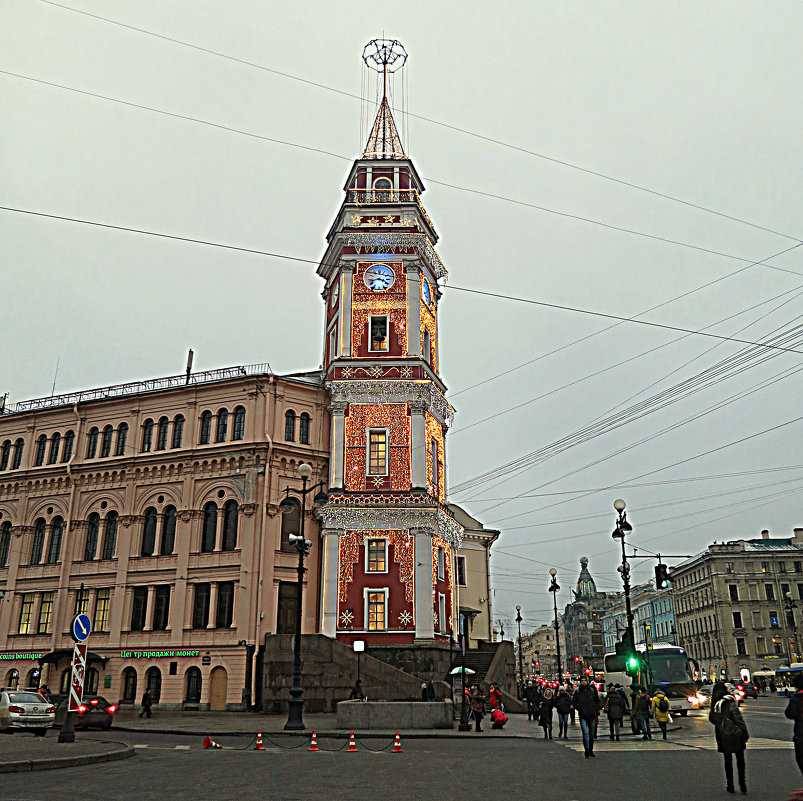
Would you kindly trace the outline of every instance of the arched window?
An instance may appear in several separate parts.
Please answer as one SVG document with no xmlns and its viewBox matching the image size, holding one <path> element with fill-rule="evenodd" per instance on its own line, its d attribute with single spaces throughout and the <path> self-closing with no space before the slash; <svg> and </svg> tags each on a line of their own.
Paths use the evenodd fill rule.
<svg viewBox="0 0 803 801">
<path fill-rule="evenodd" d="M 161 684 L 162 678 L 160 669 L 153 665 L 146 673 L 146 688 L 149 692 L 153 703 L 158 704 L 160 699 L 161 691 Z"/>
<path fill-rule="evenodd" d="M 103 430 L 101 445 L 101 457 L 104 458 L 111 456 L 113 429 L 112 425 L 106 425 Z"/>
<path fill-rule="evenodd" d="M 300 506 L 294 498 L 290 498 L 294 510 L 286 514 L 282 513 L 281 524 L 281 550 L 296 550 L 289 540 L 289 534 L 300 534 L 301 511 Z"/>
<path fill-rule="evenodd" d="M 176 525 L 176 508 L 170 504 L 163 510 L 162 534 L 160 546 L 160 555 L 166 556 L 172 554 L 174 549 Z"/>
<path fill-rule="evenodd" d="M 61 435 L 55 432 L 51 440 L 51 444 L 48 457 L 48 464 L 53 464 L 57 463 L 61 441 Z"/>
<path fill-rule="evenodd" d="M 148 418 L 144 423 L 142 429 L 142 435 L 141 452 L 150 452 L 152 445 L 154 424 L 152 419 Z"/>
<path fill-rule="evenodd" d="M 86 458 L 93 458 L 96 456 L 97 450 L 99 431 L 98 427 L 92 427 L 89 432 L 88 437 Z"/>
<path fill-rule="evenodd" d="M 300 416 L 299 429 L 299 442 L 302 444 L 309 444 L 310 423 L 311 421 L 310 415 L 306 413 L 302 413 Z"/>
<path fill-rule="evenodd" d="M 0 471 L 8 469 L 11 451 L 11 440 L 6 440 L 3 444 L 0 453 Z"/>
<path fill-rule="evenodd" d="M 167 449 L 168 431 L 169 422 L 167 417 L 164 416 L 159 419 L 158 425 L 157 436 L 156 450 L 163 450 Z"/>
<path fill-rule="evenodd" d="M 224 506 L 224 512 L 222 542 L 222 551 L 231 551 L 235 550 L 237 545 L 238 517 L 239 507 L 236 500 L 228 500 Z"/>
<path fill-rule="evenodd" d="M 423 356 L 425 361 L 429 364 L 431 364 L 431 336 L 429 330 L 425 328 L 423 335 Z"/>
<path fill-rule="evenodd" d="M 30 565 L 38 565 L 42 560 L 42 556 L 45 536 L 46 522 L 43 518 L 38 518 L 34 525 L 34 532 L 30 556 Z"/>
<path fill-rule="evenodd" d="M 12 460 L 12 469 L 17 469 L 20 467 L 23 454 L 24 446 L 24 441 L 22 438 L 18 438 L 15 442 L 13 459 Z"/>
<path fill-rule="evenodd" d="M 132 704 L 136 701 L 137 681 L 137 671 L 132 667 L 128 667 L 124 669 L 122 676 L 122 702 Z"/>
<path fill-rule="evenodd" d="M 389 179 L 385 177 L 379 177 L 374 183 L 374 189 L 392 189 L 391 183 Z"/>
<path fill-rule="evenodd" d="M 185 678 L 186 687 L 185 694 L 185 703 L 200 703 L 202 684 L 202 674 L 198 667 L 193 666 L 186 671 Z"/>
<path fill-rule="evenodd" d="M 96 556 L 100 524 L 100 516 L 96 513 L 92 513 L 88 519 L 87 532 L 84 555 L 84 561 L 94 560 Z"/>
<path fill-rule="evenodd" d="M 174 419 L 173 423 L 172 448 L 179 448 L 182 446 L 183 434 L 183 430 L 185 419 L 183 415 L 179 414 Z"/>
<path fill-rule="evenodd" d="M 107 514 L 105 522 L 102 552 L 101 558 L 105 560 L 113 559 L 115 555 L 117 534 L 118 530 L 119 516 L 116 511 L 112 511 Z"/>
<path fill-rule="evenodd" d="M 124 456 L 127 442 L 127 436 L 129 428 L 128 423 L 123 422 L 118 426 L 115 452 L 115 456 Z"/>
<path fill-rule="evenodd" d="M 288 410 L 285 415 L 285 441 L 295 441 L 295 414 L 293 410 Z"/>
<path fill-rule="evenodd" d="M 0 528 L 0 568 L 6 567 L 8 563 L 8 559 L 11 539 L 11 525 L 10 521 L 6 521 Z"/>
<path fill-rule="evenodd" d="M 64 438 L 64 446 L 62 456 L 62 462 L 65 463 L 69 461 L 72 456 L 75 438 L 75 432 L 69 429 Z"/>
<path fill-rule="evenodd" d="M 144 516 L 142 540 L 140 556 L 151 556 L 154 554 L 155 546 L 157 523 L 157 510 L 153 507 L 148 507 L 145 511 Z"/>
<path fill-rule="evenodd" d="M 203 522 L 201 552 L 210 553 L 214 551 L 216 538 L 217 518 L 218 506 L 213 502 L 209 502 L 204 506 L 203 513 Z"/>
<path fill-rule="evenodd" d="M 200 420 L 200 437 L 199 441 L 201 445 L 210 443 L 212 416 L 212 412 L 207 410 L 202 413 Z"/>
<path fill-rule="evenodd" d="M 86 672 L 84 684 L 83 694 L 87 696 L 97 694 L 99 678 L 99 674 L 97 668 L 91 667 Z"/>
<path fill-rule="evenodd" d="M 51 521 L 51 532 L 47 558 L 47 564 L 54 564 L 58 563 L 60 556 L 61 543 L 63 535 L 64 521 L 62 517 L 58 516 Z"/>
<path fill-rule="evenodd" d="M 224 442 L 226 438 L 228 422 L 228 409 L 222 408 L 218 410 L 217 416 L 216 437 L 216 442 Z"/>
<path fill-rule="evenodd" d="M 245 420 L 246 412 L 244 406 L 237 406 L 234 410 L 234 422 L 232 440 L 241 440 L 244 438 Z"/>
<path fill-rule="evenodd" d="M 35 466 L 39 466 L 43 465 L 45 457 L 47 438 L 45 434 L 42 434 L 37 440 L 37 447 L 35 459 Z"/>
</svg>

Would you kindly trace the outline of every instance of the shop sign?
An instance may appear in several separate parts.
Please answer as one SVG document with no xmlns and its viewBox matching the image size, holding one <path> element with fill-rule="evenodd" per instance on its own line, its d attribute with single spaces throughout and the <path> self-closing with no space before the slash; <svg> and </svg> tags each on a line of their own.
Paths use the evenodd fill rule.
<svg viewBox="0 0 803 801">
<path fill-rule="evenodd" d="M 24 652 L 0 652 L 0 660 L 9 661 L 13 660 L 32 661 L 37 660 L 44 656 L 44 653 Z"/>
<path fill-rule="evenodd" d="M 127 659 L 158 659 L 186 657 L 196 657 L 200 655 L 200 650 L 182 650 L 138 651 L 127 651 L 125 650 L 120 652 L 120 657 Z"/>
<path fill-rule="evenodd" d="M 202 658 L 202 665 L 210 665 L 211 663 L 211 655 L 204 655 Z"/>
</svg>

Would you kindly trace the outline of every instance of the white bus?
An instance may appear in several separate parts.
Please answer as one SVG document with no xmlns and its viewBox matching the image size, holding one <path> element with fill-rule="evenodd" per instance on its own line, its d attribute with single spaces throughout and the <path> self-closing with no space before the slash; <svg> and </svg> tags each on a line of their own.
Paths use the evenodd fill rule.
<svg viewBox="0 0 803 801">
<path fill-rule="evenodd" d="M 671 713 L 686 716 L 688 711 L 700 708 L 702 701 L 698 696 L 693 671 L 696 665 L 688 656 L 685 649 L 668 643 L 654 643 L 653 648 L 648 651 L 643 643 L 635 647 L 642 657 L 643 672 L 634 678 L 628 675 L 625 670 L 625 657 L 612 653 L 606 654 L 604 659 L 605 669 L 605 685 L 618 683 L 627 690 L 633 683 L 646 687 L 649 695 L 653 696 L 658 689 L 662 690 L 670 701 Z"/>
</svg>

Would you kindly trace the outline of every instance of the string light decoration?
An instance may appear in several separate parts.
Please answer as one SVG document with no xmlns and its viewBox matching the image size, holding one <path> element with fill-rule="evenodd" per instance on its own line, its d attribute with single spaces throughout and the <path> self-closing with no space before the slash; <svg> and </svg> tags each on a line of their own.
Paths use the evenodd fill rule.
<svg viewBox="0 0 803 801">
<path fill-rule="evenodd" d="M 414 572 L 415 564 L 414 543 L 409 533 L 405 531 L 388 531 L 389 542 L 393 545 L 394 553 L 394 562 L 399 565 L 399 578 L 405 587 L 405 598 L 409 603 L 414 603 L 415 591 Z"/>
<path fill-rule="evenodd" d="M 407 610 L 403 610 L 399 615 L 399 620 L 401 625 L 405 628 L 413 622 L 413 615 Z"/>
<path fill-rule="evenodd" d="M 353 569 L 359 558 L 359 550 L 360 538 L 357 532 L 351 531 L 346 531 L 338 537 L 338 598 L 341 603 L 346 601 L 349 584 L 353 581 Z"/>
<path fill-rule="evenodd" d="M 358 262 L 352 286 L 352 353 L 358 353 L 364 335 L 369 325 L 371 315 L 388 315 L 389 325 L 387 335 L 389 339 L 391 326 L 398 338 L 402 354 L 406 354 L 408 350 L 406 323 L 406 281 L 402 262 L 383 262 L 383 265 L 393 270 L 395 279 L 390 289 L 379 293 L 371 291 L 364 281 L 365 272 L 375 263 L 371 262 Z"/>
<path fill-rule="evenodd" d="M 426 403 L 433 414 L 448 426 L 452 424 L 455 411 L 442 394 L 436 389 L 431 381 L 381 380 L 333 381 L 329 386 L 332 402 L 385 404 L 392 403 Z"/>
<path fill-rule="evenodd" d="M 416 252 L 429 266 L 436 280 L 447 277 L 448 272 L 432 244 L 426 234 L 401 232 L 384 231 L 380 232 L 341 232 L 337 234 L 335 240 L 337 249 L 341 252 L 347 248 L 353 248 L 356 253 L 405 253 Z"/>
<path fill-rule="evenodd" d="M 422 354 L 424 347 L 424 332 L 428 330 L 431 349 L 431 359 L 430 363 L 433 370 L 438 374 L 439 364 L 439 354 L 437 344 L 437 323 L 435 315 L 431 308 L 422 299 L 421 308 L 421 329 L 420 333 Z"/>
<path fill-rule="evenodd" d="M 411 436 L 411 423 L 406 404 L 387 404 L 383 405 L 350 403 L 345 421 L 345 485 L 347 490 L 356 491 L 366 490 L 366 455 L 367 451 L 366 430 L 372 428 L 388 428 L 388 448 L 390 483 L 390 490 L 401 491 L 409 490 L 411 485 L 411 469 L 409 455 Z"/>
<path fill-rule="evenodd" d="M 447 629 L 452 627 L 453 619 L 453 590 L 452 577 L 453 573 L 452 566 L 452 550 L 448 542 L 443 538 L 433 534 L 432 541 L 432 562 L 433 584 L 433 604 L 435 604 L 436 594 L 436 588 L 438 580 L 438 550 L 443 548 L 444 558 L 445 573 L 444 577 L 448 588 L 448 602 L 447 606 L 448 612 Z M 437 629 L 437 619 L 436 621 L 436 631 Z"/>
<path fill-rule="evenodd" d="M 446 503 L 445 480 L 446 465 L 445 452 L 445 440 L 442 425 L 432 414 L 426 413 L 426 437 L 427 479 L 429 492 L 442 503 Z M 437 444 L 437 465 L 439 480 L 437 490 L 434 484 L 434 477 L 436 467 L 433 463 L 433 453 L 430 444 L 434 440 Z"/>
</svg>

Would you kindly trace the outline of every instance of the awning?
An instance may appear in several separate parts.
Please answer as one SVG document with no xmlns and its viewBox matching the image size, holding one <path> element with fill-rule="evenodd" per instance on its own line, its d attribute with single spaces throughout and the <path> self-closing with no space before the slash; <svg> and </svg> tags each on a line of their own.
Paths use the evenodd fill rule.
<svg viewBox="0 0 803 801">
<path fill-rule="evenodd" d="M 56 649 L 42 656 L 38 660 L 39 666 L 49 663 L 55 664 L 63 659 L 72 660 L 73 649 L 63 649 Z M 94 662 L 99 662 L 105 666 L 109 659 L 93 652 L 87 651 L 87 664 Z"/>
<path fill-rule="evenodd" d="M 482 610 L 476 609 L 469 607 L 459 606 L 459 613 L 464 615 L 472 619 L 481 614 Z"/>
</svg>

